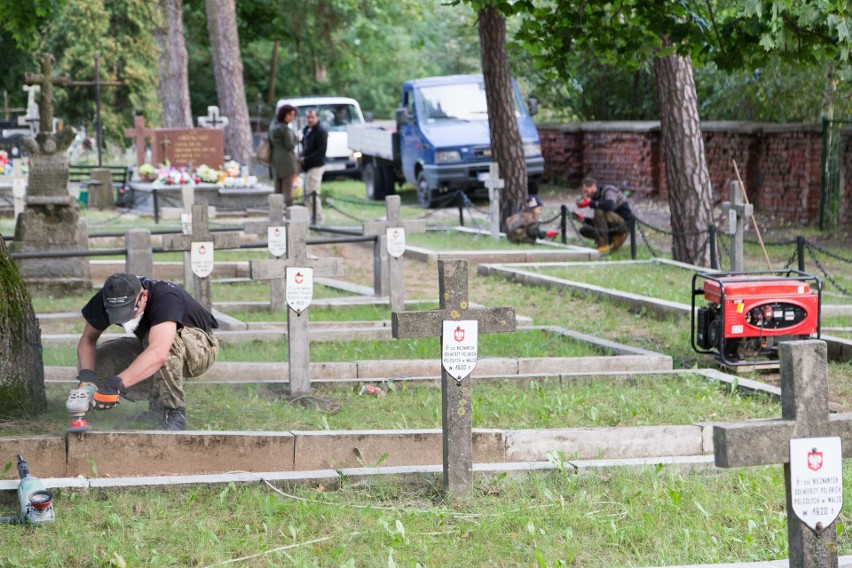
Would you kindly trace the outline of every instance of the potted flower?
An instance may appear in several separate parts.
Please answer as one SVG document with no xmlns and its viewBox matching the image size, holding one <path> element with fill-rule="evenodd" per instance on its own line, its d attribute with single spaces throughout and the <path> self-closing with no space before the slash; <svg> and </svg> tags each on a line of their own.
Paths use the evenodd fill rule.
<svg viewBox="0 0 852 568">
<path fill-rule="evenodd" d="M 139 178 L 143 181 L 148 182 L 152 182 L 156 180 L 158 176 L 157 177 L 156 171 L 153 165 L 149 163 L 147 163 L 140 166 L 137 171 Z"/>
</svg>

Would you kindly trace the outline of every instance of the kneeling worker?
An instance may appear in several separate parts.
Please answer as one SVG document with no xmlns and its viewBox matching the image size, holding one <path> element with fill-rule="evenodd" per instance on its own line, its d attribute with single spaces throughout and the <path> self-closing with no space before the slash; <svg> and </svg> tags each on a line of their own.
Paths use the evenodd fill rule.
<svg viewBox="0 0 852 568">
<path fill-rule="evenodd" d="M 576 202 L 579 208 L 590 207 L 594 210 L 594 216 L 590 218 L 575 212 L 577 218 L 582 224 L 579 231 L 582 236 L 594 240 L 598 251 L 603 255 L 618 250 L 628 237 L 628 222 L 634 218 L 626 197 L 614 186 L 606 185 L 599 189 L 596 180 L 590 177 L 585 177 L 581 183 L 583 196 Z"/>
<path fill-rule="evenodd" d="M 524 210 L 511 216 L 506 219 L 506 234 L 509 241 L 516 243 L 534 243 L 538 239 L 552 239 L 557 235 L 557 231 L 544 231 L 539 228 L 543 204 L 538 195 L 532 195 L 527 199 Z"/>
<path fill-rule="evenodd" d="M 184 290 L 174 283 L 118 272 L 109 277 L 103 286 L 81 310 L 86 323 L 77 347 L 79 383 L 95 383 L 96 370 L 101 380 L 94 398 L 95 408 L 101 410 L 115 407 L 128 388 L 150 379 L 149 411 L 146 418 L 161 416 L 160 428 L 166 430 L 186 430 L 183 378 L 200 376 L 213 364 L 218 354 L 219 345 L 211 330 L 219 326 L 215 318 Z M 133 336 L 120 338 L 97 345 L 98 338 L 112 324 L 122 325 Z"/>
</svg>

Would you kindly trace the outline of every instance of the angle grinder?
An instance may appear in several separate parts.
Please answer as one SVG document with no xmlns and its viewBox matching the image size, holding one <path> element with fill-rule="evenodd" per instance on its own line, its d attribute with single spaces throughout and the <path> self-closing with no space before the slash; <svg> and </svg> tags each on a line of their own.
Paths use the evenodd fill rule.
<svg viewBox="0 0 852 568">
<path fill-rule="evenodd" d="M 85 414 L 93 408 L 93 399 L 94 395 L 97 391 L 97 386 L 93 383 L 83 382 L 77 388 L 71 391 L 66 401 L 66 409 L 71 416 L 71 422 L 66 432 L 73 432 L 80 433 L 90 431 L 91 427 L 85 418 Z"/>
</svg>

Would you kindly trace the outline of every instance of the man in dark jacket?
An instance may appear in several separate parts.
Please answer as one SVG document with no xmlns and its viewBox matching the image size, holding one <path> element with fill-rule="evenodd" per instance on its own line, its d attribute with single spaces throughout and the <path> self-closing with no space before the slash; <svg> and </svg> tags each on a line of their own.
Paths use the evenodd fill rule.
<svg viewBox="0 0 852 568">
<path fill-rule="evenodd" d="M 581 183 L 583 195 L 576 203 L 579 208 L 589 207 L 593 209 L 594 213 L 593 217 L 585 217 L 578 213 L 574 213 L 582 225 L 579 230 L 581 235 L 595 241 L 596 247 L 601 254 L 607 254 L 619 249 L 627 238 L 629 229 L 627 223 L 634 217 L 626 198 L 615 186 L 607 185 L 599 188 L 595 179 L 587 176 Z"/>
<path fill-rule="evenodd" d="M 322 223 L 322 209 L 320 197 L 320 188 L 324 169 L 327 147 L 328 133 L 321 124 L 316 109 L 312 108 L 306 111 L 305 117 L 307 124 L 302 133 L 302 156 L 300 162 L 305 175 L 304 184 L 304 193 L 308 208 L 313 218 L 312 204 L 316 203 L 316 223 Z"/>
<path fill-rule="evenodd" d="M 147 418 L 161 417 L 161 428 L 167 430 L 184 430 L 186 426 L 183 383 L 184 376 L 196 377 L 207 371 L 218 355 L 219 344 L 211 331 L 219 326 L 215 318 L 186 292 L 176 284 L 126 273 L 117 273 L 109 277 L 103 286 L 81 310 L 86 324 L 77 346 L 79 383 L 93 383 L 99 387 L 94 399 L 95 408 L 102 410 L 115 407 L 126 390 L 150 378 L 150 406 Z M 122 325 L 132 335 L 98 344 L 99 337 L 111 324 Z"/>
</svg>

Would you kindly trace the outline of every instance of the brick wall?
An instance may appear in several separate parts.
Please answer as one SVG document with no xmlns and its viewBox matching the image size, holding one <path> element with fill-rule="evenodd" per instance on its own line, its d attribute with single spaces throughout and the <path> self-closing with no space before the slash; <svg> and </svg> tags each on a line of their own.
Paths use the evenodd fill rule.
<svg viewBox="0 0 852 568">
<path fill-rule="evenodd" d="M 719 122 L 702 124 L 705 152 L 714 196 L 716 203 L 729 199 L 729 183 L 736 178 L 731 160 L 735 160 L 748 192 L 749 199 L 762 214 L 793 222 L 812 225 L 818 223 L 821 180 L 822 133 L 819 125 Z M 547 180 L 578 187 L 583 176 L 592 175 L 601 182 L 616 185 L 642 195 L 667 197 L 665 163 L 660 141 L 661 133 L 658 122 L 599 122 L 539 126 Z M 848 225 L 852 220 L 852 133 L 848 130 L 844 132 L 845 187 L 842 208 L 843 222 Z"/>
</svg>

